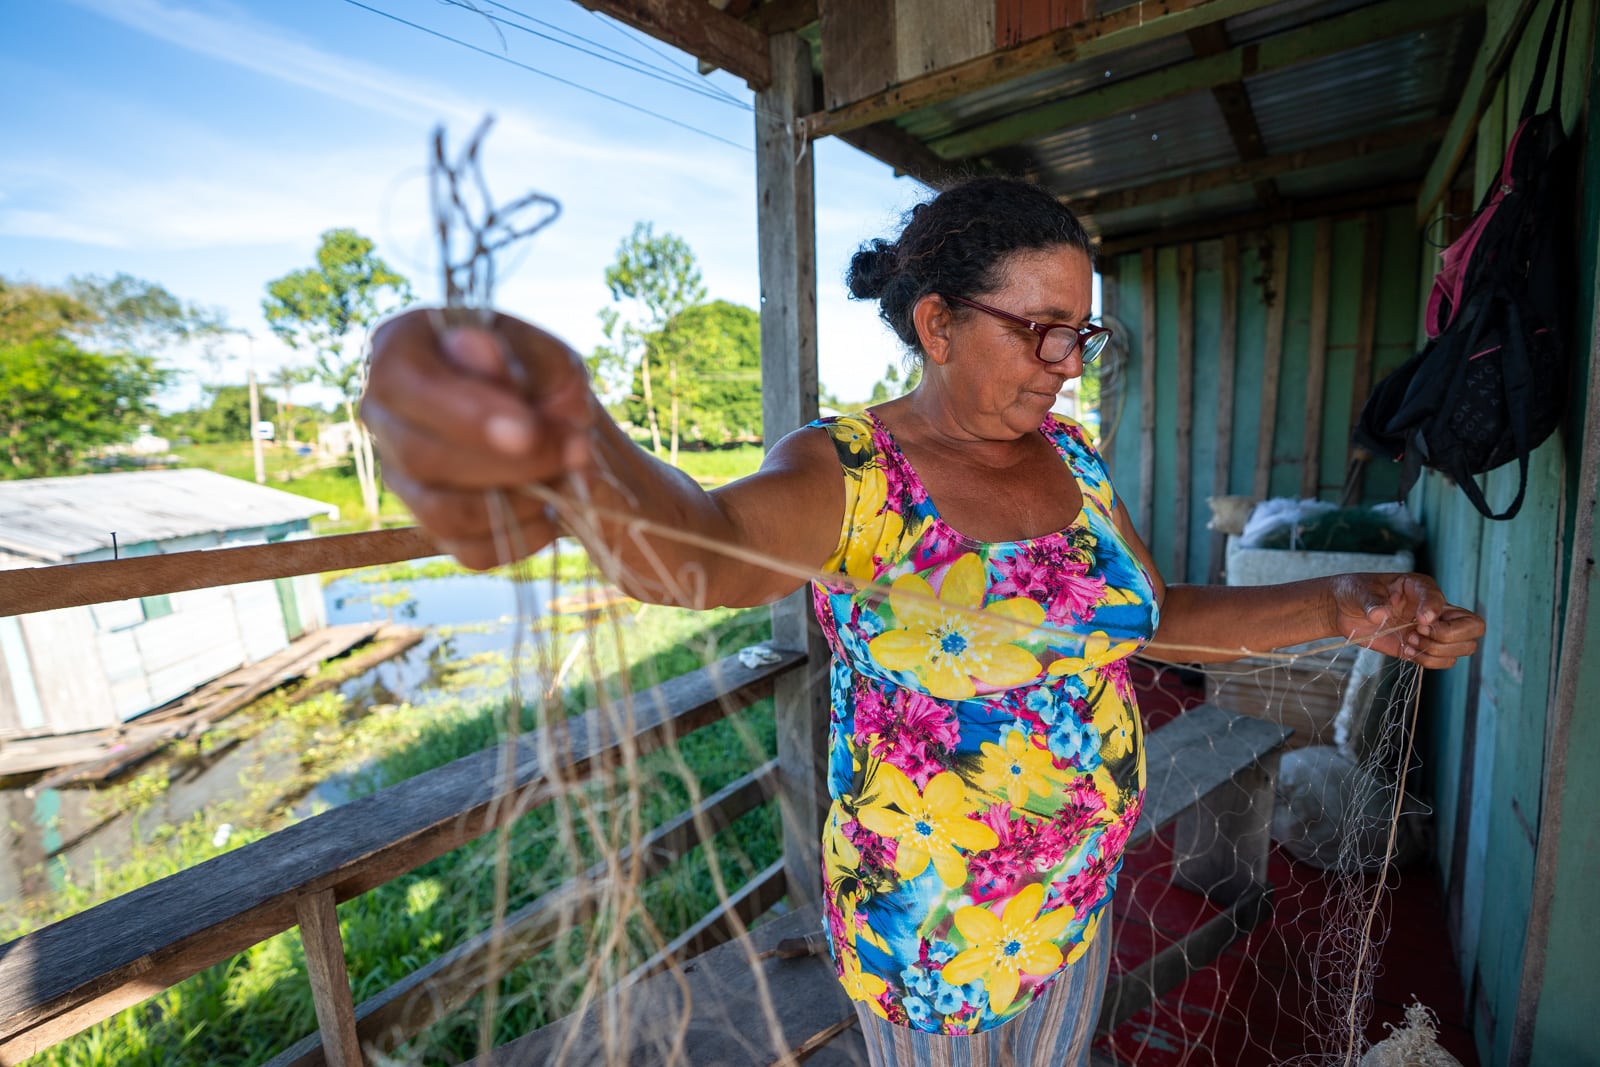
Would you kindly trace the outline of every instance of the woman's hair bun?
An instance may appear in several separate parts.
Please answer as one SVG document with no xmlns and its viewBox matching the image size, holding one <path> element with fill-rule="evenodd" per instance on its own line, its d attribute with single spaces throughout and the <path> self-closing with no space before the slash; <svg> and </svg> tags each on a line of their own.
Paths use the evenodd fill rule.
<svg viewBox="0 0 1600 1067">
<path fill-rule="evenodd" d="M 846 283 L 853 298 L 860 299 L 879 299 L 898 271 L 898 250 L 894 243 L 878 238 L 862 246 L 852 257 L 846 276 Z"/>
</svg>

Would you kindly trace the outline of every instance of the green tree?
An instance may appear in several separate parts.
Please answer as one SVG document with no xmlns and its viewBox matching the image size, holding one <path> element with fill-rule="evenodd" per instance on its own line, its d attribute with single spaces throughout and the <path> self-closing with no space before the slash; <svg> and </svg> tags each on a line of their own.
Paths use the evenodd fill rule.
<svg viewBox="0 0 1600 1067">
<path fill-rule="evenodd" d="M 101 354 L 85 350 L 66 336 L 44 336 L 19 344 L 0 346 L 0 427 L 7 463 L 0 465 L 0 478 L 19 479 L 69 474 L 78 469 L 87 451 L 127 440 L 140 423 L 155 419 L 154 396 L 172 380 L 172 371 L 159 367 L 154 357 L 124 353 Z"/>
<path fill-rule="evenodd" d="M 221 312 L 181 301 L 162 286 L 120 272 L 109 280 L 94 276 L 76 276 L 68 279 L 68 292 L 89 315 L 74 326 L 95 349 L 149 354 L 186 342 L 216 340 L 229 332 Z"/>
<path fill-rule="evenodd" d="M 251 428 L 249 390 L 247 385 L 228 384 L 205 387 L 205 403 L 194 410 L 194 417 L 190 425 L 190 435 L 197 443 L 218 442 L 241 442 L 251 440 Z M 276 419 L 277 405 L 269 395 L 261 395 L 259 399 L 260 415 L 263 420 Z"/>
<path fill-rule="evenodd" d="M 887 365 L 884 377 L 875 383 L 867 401 L 868 406 L 882 403 L 911 391 L 921 382 L 922 366 L 919 362 L 912 364 L 909 372 L 902 382 L 900 369 L 891 363 Z"/>
<path fill-rule="evenodd" d="M 0 463 L 0 478 L 23 478 L 74 473 L 90 451 L 127 440 L 141 423 L 157 421 L 154 396 L 173 381 L 174 373 L 159 364 L 157 354 L 173 344 L 213 336 L 225 329 L 220 316 L 179 300 L 161 286 L 122 273 L 109 280 L 92 277 L 73 278 L 62 288 L 0 278 L 0 427 L 7 463 Z"/>
<path fill-rule="evenodd" d="M 762 419 L 759 315 L 753 309 L 721 300 L 686 308 L 669 320 L 646 351 L 656 377 L 668 381 L 669 367 L 677 367 L 677 425 L 686 439 L 716 445 L 760 436 Z M 630 420 L 637 423 L 652 418 L 644 407 L 642 382 L 624 409 Z M 657 394 L 655 422 L 673 419 L 670 399 Z M 636 372 L 636 381 L 643 378 L 647 368 L 642 363 Z"/>
<path fill-rule="evenodd" d="M 355 404 L 365 384 L 365 332 L 381 317 L 412 301 L 410 283 L 375 253 L 375 243 L 352 229 L 342 228 L 322 233 L 314 267 L 291 272 L 268 283 L 263 315 L 276 335 L 293 348 L 312 351 L 318 380 L 339 392 L 356 437 L 355 465 L 364 503 L 375 527 L 379 520 L 378 480 L 370 439 L 355 417 Z"/>
<path fill-rule="evenodd" d="M 619 244 L 616 261 L 606 270 L 605 279 L 614 301 L 629 309 L 627 315 L 613 307 L 601 311 L 602 325 L 608 341 L 591 359 L 591 368 L 603 372 L 609 367 L 629 367 L 638 383 L 638 395 L 649 426 L 653 452 L 662 455 L 661 425 L 663 409 L 669 424 L 670 461 L 676 463 L 682 412 L 682 380 L 676 352 L 659 348 L 666 325 L 678 314 L 704 301 L 707 294 L 693 252 L 682 238 L 670 233 L 655 235 L 651 222 L 637 222 L 630 235 Z M 666 390 L 665 404 L 658 405 L 654 392 L 658 375 Z"/>
</svg>

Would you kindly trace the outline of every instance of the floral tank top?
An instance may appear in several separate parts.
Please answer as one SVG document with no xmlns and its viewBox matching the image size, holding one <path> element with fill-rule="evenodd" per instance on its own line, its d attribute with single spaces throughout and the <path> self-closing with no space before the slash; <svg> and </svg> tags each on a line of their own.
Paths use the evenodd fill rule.
<svg viewBox="0 0 1600 1067">
<path fill-rule="evenodd" d="M 1067 528 L 1032 540 L 977 542 L 947 525 L 887 429 L 870 413 L 817 421 L 831 437 L 846 480 L 846 510 L 838 546 L 813 587 L 816 612 L 832 651 L 829 782 L 832 803 L 824 830 L 825 924 L 836 969 L 850 997 L 894 1023 L 933 1033 L 963 1035 L 990 1029 L 1017 1015 L 1087 950 L 1111 893 L 1144 790 L 1142 735 L 1126 658 L 1149 641 L 1158 620 L 1152 582 L 1113 523 L 1114 495 L 1105 467 L 1078 425 L 1050 416 L 1041 426 L 1082 489 L 1083 509 Z"/>
</svg>

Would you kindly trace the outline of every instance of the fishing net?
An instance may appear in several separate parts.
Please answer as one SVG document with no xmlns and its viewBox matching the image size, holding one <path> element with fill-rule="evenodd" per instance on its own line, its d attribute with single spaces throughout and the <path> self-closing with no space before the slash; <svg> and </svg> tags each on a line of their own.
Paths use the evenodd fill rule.
<svg viewBox="0 0 1600 1067">
<path fill-rule="evenodd" d="M 786 892 L 777 762 L 780 732 L 765 672 L 787 663 L 764 611 L 702 613 L 639 605 L 612 588 L 623 559 L 594 546 L 626 542 L 670 599 L 698 604 L 702 575 L 672 570 L 650 552 L 674 541 L 803 580 L 818 576 L 752 550 L 708 542 L 598 503 L 577 478 L 566 485 L 487 494 L 505 566 L 494 578 L 514 590 L 504 654 L 476 662 L 466 710 L 400 709 L 409 744 L 358 779 L 369 793 L 452 771 L 405 759 L 408 751 L 490 752 L 472 766 L 489 781 L 488 833 L 339 907 L 364 1050 L 371 1063 L 652 1064 L 867 1062 L 820 937 L 817 914 Z M 1338 641 L 1203 669 L 1141 657 L 1132 667 L 1151 772 L 1145 819 L 1126 853 L 1116 892 L 1113 965 L 1094 1053 L 1097 1063 L 1340 1066 L 1455 1062 L 1435 1044 L 1443 1025 L 1423 1007 L 1403 1007 L 1415 992 L 1437 1012 L 1455 1002 L 1443 937 L 1398 923 L 1396 888 L 1431 887 L 1426 809 L 1416 784 L 1420 672 Z M 497 208 L 480 173 L 484 125 L 453 158 L 441 133 L 434 145 L 433 202 L 447 298 L 435 326 L 493 324 L 494 256 L 553 221 L 559 205 L 536 193 Z M 252 950 L 207 989 L 287 956 L 287 971 L 255 992 L 282 1005 L 272 1045 L 245 1050 L 193 1027 L 176 992 L 131 1013 L 153 1037 L 113 1055 L 107 1045 L 134 1039 L 110 1022 L 49 1052 L 44 1062 L 263 1062 L 316 1026 L 292 931 Z M 512 517 L 531 498 L 593 554 L 565 541 L 530 556 Z M 1385 965 L 1392 950 L 1439 955 L 1428 990 L 1393 989 Z M 319 1063 L 313 1038 L 273 1062 Z M 160 1026 L 190 1026 L 188 1039 Z"/>
</svg>

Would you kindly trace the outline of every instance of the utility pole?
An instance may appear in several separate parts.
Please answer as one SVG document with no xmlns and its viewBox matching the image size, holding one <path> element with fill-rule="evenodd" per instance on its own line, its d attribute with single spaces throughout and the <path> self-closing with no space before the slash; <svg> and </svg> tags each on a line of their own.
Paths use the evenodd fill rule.
<svg viewBox="0 0 1600 1067">
<path fill-rule="evenodd" d="M 250 431 L 254 453 L 255 481 L 259 484 L 264 484 L 266 480 L 262 439 L 258 430 L 260 419 L 260 409 L 256 375 L 253 364 L 248 369 L 248 384 L 250 411 Z"/>
</svg>

